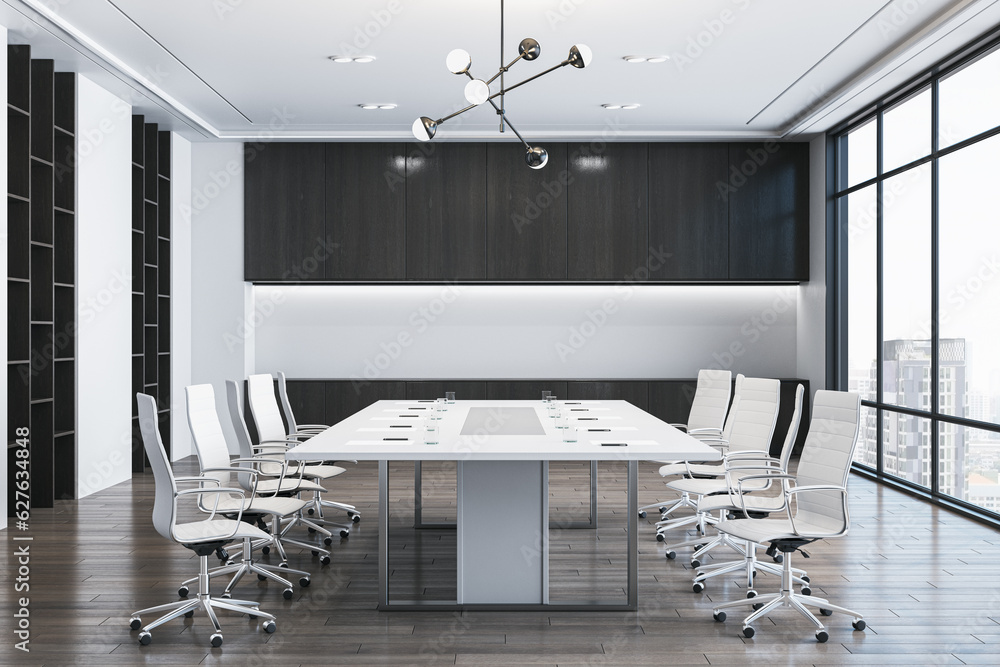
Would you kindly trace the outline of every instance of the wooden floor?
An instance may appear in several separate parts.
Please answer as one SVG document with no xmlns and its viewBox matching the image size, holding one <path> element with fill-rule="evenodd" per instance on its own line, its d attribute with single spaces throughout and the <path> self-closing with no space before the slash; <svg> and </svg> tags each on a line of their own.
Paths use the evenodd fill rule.
<svg viewBox="0 0 1000 667">
<path fill-rule="evenodd" d="M 640 610 L 630 613 L 514 613 L 380 612 L 375 609 L 377 561 L 377 477 L 375 464 L 362 463 L 332 484 L 334 497 L 356 503 L 365 516 L 349 538 L 333 545 L 333 563 L 323 568 L 307 550 L 293 554 L 290 565 L 314 572 L 312 584 L 283 601 L 279 587 L 251 579 L 236 589 L 239 597 L 254 599 L 278 617 L 278 632 L 265 635 L 258 623 L 236 615 L 221 616 L 226 644 L 215 650 L 209 646 L 210 625 L 203 616 L 173 621 L 153 631 L 153 644 L 141 647 L 127 625 L 132 610 L 175 600 L 178 582 L 197 573 L 194 553 L 161 539 L 151 526 L 152 478 L 144 475 L 78 502 L 62 502 L 53 510 L 33 510 L 29 531 L 7 530 L 1 562 L 8 579 L 0 591 L 6 628 L 12 628 L 16 599 L 25 593 L 14 593 L 16 537 L 30 536 L 30 654 L 15 650 L 12 631 L 4 632 L 0 664 L 89 665 L 187 664 L 282 665 L 376 664 L 545 665 L 1000 665 L 1000 533 L 854 476 L 850 483 L 853 526 L 849 536 L 808 547 L 812 559 L 795 561 L 810 571 L 815 594 L 866 614 L 868 631 L 854 633 L 847 618 L 832 616 L 829 643 L 817 644 L 810 624 L 788 609 L 758 623 L 754 639 L 742 637 L 739 613 L 722 625 L 711 620 L 712 601 L 740 598 L 745 594 L 737 578 L 712 581 L 703 594 L 692 594 L 687 552 L 668 562 L 648 520 L 640 524 L 639 584 Z M 611 598 L 624 595 L 624 468 L 619 464 L 601 465 L 599 530 L 553 530 L 552 597 L 600 594 Z M 391 566 L 395 595 L 432 598 L 454 596 L 454 531 L 406 531 L 412 516 L 412 466 L 393 466 L 392 513 L 398 530 Z M 576 464 L 551 465 L 552 518 L 586 518 L 587 467 Z M 428 467 L 424 471 L 425 521 L 455 519 L 453 471 Z M 640 502 L 669 498 L 653 465 L 640 466 Z M 777 588 L 777 577 L 760 575 L 756 588 L 762 593 Z M 178 475 L 196 472 L 192 460 L 176 465 Z"/>
</svg>

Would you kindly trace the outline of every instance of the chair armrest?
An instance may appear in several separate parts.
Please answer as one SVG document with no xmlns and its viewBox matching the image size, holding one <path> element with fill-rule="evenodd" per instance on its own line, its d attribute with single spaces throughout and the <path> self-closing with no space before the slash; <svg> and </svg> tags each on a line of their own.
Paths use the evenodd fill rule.
<svg viewBox="0 0 1000 667">
<path fill-rule="evenodd" d="M 674 428 L 685 431 L 686 432 L 688 431 L 687 424 L 681 423 L 669 423 L 668 425 Z"/>
<path fill-rule="evenodd" d="M 217 512 L 219 496 L 224 493 L 234 493 L 239 495 L 245 499 L 245 491 L 239 488 L 225 487 L 217 488 L 204 488 L 179 490 L 175 494 L 175 498 L 184 495 L 199 495 L 208 493 L 216 494 L 216 500 L 208 520 L 212 520 Z M 238 522 L 242 520 L 243 506 L 242 502 L 237 517 L 237 526 L 229 537 L 234 536 L 239 527 Z M 219 538 L 223 540 L 229 538 Z"/>
<path fill-rule="evenodd" d="M 324 430 L 330 427 L 329 425 L 315 424 L 298 424 L 297 427 L 297 432 L 300 432 L 304 430 Z"/>
<path fill-rule="evenodd" d="M 737 481 L 735 494 L 734 496 L 732 484 L 729 485 L 729 495 L 734 505 L 738 506 L 746 518 L 751 518 L 746 508 L 745 500 L 743 496 L 750 491 L 744 491 L 743 486 L 745 481 L 764 480 L 771 481 L 781 479 L 786 486 L 783 490 L 787 490 L 787 481 L 796 479 L 793 475 L 789 475 L 785 473 L 770 473 L 772 474 L 750 475 L 742 477 Z M 783 509 L 788 510 L 788 494 L 784 495 Z M 727 482 L 728 480 L 728 473 L 727 471 Z"/>
<path fill-rule="evenodd" d="M 723 437 L 723 430 L 718 428 L 711 427 L 707 427 L 691 429 L 687 429 L 685 424 L 688 434 L 693 435 L 714 435 L 718 437 Z"/>
<path fill-rule="evenodd" d="M 824 534 L 816 534 L 802 535 L 795 526 L 795 520 L 789 510 L 789 517 L 792 530 L 796 535 L 804 537 L 809 537 L 818 539 L 843 536 L 848 532 L 849 526 L 848 497 L 846 487 L 831 485 L 806 485 L 789 488 L 785 490 L 785 496 L 790 500 L 793 495 L 804 492 L 827 491 L 838 491 L 841 495 L 845 520 L 843 528 L 839 532 Z"/>
<path fill-rule="evenodd" d="M 213 483 L 220 486 L 220 481 L 216 479 L 203 477 L 197 476 L 199 477 L 175 477 L 175 482 L 206 482 Z"/>
</svg>

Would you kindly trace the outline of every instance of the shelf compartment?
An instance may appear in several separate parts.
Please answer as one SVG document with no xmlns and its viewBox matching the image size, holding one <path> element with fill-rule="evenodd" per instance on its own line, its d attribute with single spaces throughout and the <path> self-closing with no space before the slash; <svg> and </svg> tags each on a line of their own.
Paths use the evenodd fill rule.
<svg viewBox="0 0 1000 667">
<path fill-rule="evenodd" d="M 144 236 L 142 232 L 133 229 L 132 234 L 132 292 L 143 292 L 144 276 L 143 250 Z"/>
<path fill-rule="evenodd" d="M 154 203 L 157 203 L 157 163 L 158 149 L 157 124 L 144 124 L 144 150 L 145 154 L 142 163 L 144 166 L 144 198 Z"/>
<path fill-rule="evenodd" d="M 170 278 L 170 243 L 168 240 L 158 239 L 158 260 L 157 264 L 158 280 L 158 294 L 164 296 L 169 296 L 171 291 Z"/>
<path fill-rule="evenodd" d="M 53 248 L 32 244 L 30 250 L 31 272 L 31 296 L 30 317 L 31 321 L 51 322 L 53 318 Z"/>
<path fill-rule="evenodd" d="M 8 347 L 7 356 L 8 360 L 28 360 L 30 356 L 30 283 L 7 281 L 8 297 L 7 326 L 8 332 Z"/>
<path fill-rule="evenodd" d="M 16 111 L 8 110 L 8 192 L 26 198 L 30 197 L 30 179 L 29 175 L 30 149 L 30 118 Z"/>
<path fill-rule="evenodd" d="M 166 130 L 158 131 L 158 152 L 157 169 L 158 175 L 169 179 L 171 172 L 171 132 Z"/>
<path fill-rule="evenodd" d="M 8 365 L 8 388 L 7 411 L 8 444 L 15 441 L 17 428 L 30 426 L 30 390 L 29 386 L 30 374 L 30 366 L 26 363 Z"/>
<path fill-rule="evenodd" d="M 56 360 L 54 367 L 54 392 L 53 396 L 55 409 L 54 414 L 54 428 L 56 432 L 75 431 L 75 398 L 76 394 L 75 383 L 75 360 Z"/>
<path fill-rule="evenodd" d="M 75 284 L 75 215 L 57 211 L 54 215 L 54 264 L 53 271 L 54 281 L 58 283 Z"/>
<path fill-rule="evenodd" d="M 170 181 L 161 177 L 159 180 L 159 195 L 157 215 L 158 222 L 157 227 L 157 235 L 168 240 L 171 236 L 171 218 L 170 195 Z"/>
<path fill-rule="evenodd" d="M 157 401 L 160 409 L 169 409 L 170 405 L 170 393 L 171 389 L 170 376 L 170 354 L 158 355 L 158 368 Z"/>
<path fill-rule="evenodd" d="M 170 425 L 170 411 L 166 408 L 161 408 L 162 411 L 158 413 L 158 425 L 161 438 L 168 459 L 169 461 L 171 454 Z"/>
<path fill-rule="evenodd" d="M 49 324 L 31 324 L 30 382 L 30 397 L 32 401 L 47 399 L 51 399 L 53 394 L 53 368 L 54 358 L 53 327 Z"/>
<path fill-rule="evenodd" d="M 55 456 L 53 480 L 54 487 L 53 491 L 56 499 L 65 500 L 72 500 L 76 498 L 76 458 L 75 435 L 72 431 L 59 433 L 57 427 L 57 434 L 54 440 L 54 452 Z M 55 412 L 57 420 L 60 409 L 57 405 Z"/>
<path fill-rule="evenodd" d="M 131 393 L 132 405 L 132 416 L 137 418 L 138 412 L 136 398 L 136 394 L 140 393 L 144 391 L 144 359 L 141 353 L 132 357 L 132 389 Z"/>
<path fill-rule="evenodd" d="M 145 263 L 157 265 L 157 205 L 146 202 L 144 205 L 145 218 L 144 219 L 144 233 Z"/>
<path fill-rule="evenodd" d="M 31 504 L 33 508 L 41 508 L 52 507 L 54 494 L 53 482 L 54 478 L 53 403 L 47 402 L 32 405 L 30 417 L 31 427 L 30 459 L 31 481 Z"/>
<path fill-rule="evenodd" d="M 140 115 L 132 115 L 132 162 L 139 165 L 144 164 L 144 117 Z"/>
<path fill-rule="evenodd" d="M 143 197 L 142 195 L 144 179 L 143 172 L 143 167 L 133 164 L 132 167 L 132 229 L 142 232 L 144 229 L 144 220 Z"/>
<path fill-rule="evenodd" d="M 159 319 L 157 324 L 158 336 L 158 351 L 162 353 L 171 351 L 170 342 L 171 301 L 169 297 L 161 297 L 158 300 Z"/>
<path fill-rule="evenodd" d="M 31 102 L 30 94 L 31 88 L 31 59 L 30 55 L 31 49 L 29 45 L 7 45 L 7 51 L 8 85 L 7 102 L 25 112 L 30 112 Z"/>
<path fill-rule="evenodd" d="M 157 383 L 157 374 L 158 370 L 157 359 L 157 334 L 156 327 L 145 327 L 144 332 L 145 340 L 143 360 L 144 370 L 144 385 L 150 385 Z"/>
<path fill-rule="evenodd" d="M 75 287 L 59 285 L 54 287 L 54 326 L 55 335 L 54 340 L 55 350 L 54 355 L 56 359 L 63 359 L 75 357 L 76 310 Z"/>
<path fill-rule="evenodd" d="M 157 322 L 158 310 L 156 289 L 157 283 L 157 269 L 154 267 L 144 267 L 145 277 L 145 284 L 144 297 L 145 301 L 144 308 L 144 323 L 147 325 L 155 325 Z"/>
<path fill-rule="evenodd" d="M 52 244 L 53 206 L 53 170 L 51 166 L 33 160 L 30 165 L 31 179 L 31 200 L 30 209 L 31 231 L 31 240 L 44 243 Z"/>
<path fill-rule="evenodd" d="M 53 117 L 54 95 L 53 85 L 54 61 L 50 59 L 33 59 L 31 63 L 31 88 L 30 92 L 31 104 L 31 155 L 49 162 L 53 162 Z"/>
<path fill-rule="evenodd" d="M 8 198 L 8 276 L 13 278 L 30 279 L 29 247 L 30 243 L 30 215 L 28 202 L 17 199 Z"/>
<path fill-rule="evenodd" d="M 58 132 L 54 139 L 55 152 L 54 169 L 54 206 L 71 211 L 75 211 L 75 163 L 76 159 L 74 140 L 73 136 Z"/>
<path fill-rule="evenodd" d="M 75 133 L 75 101 L 76 75 L 72 72 L 55 72 L 54 77 L 54 108 L 53 121 L 54 125 L 71 135 Z"/>
<path fill-rule="evenodd" d="M 132 354 L 143 354 L 144 338 L 143 333 L 144 329 L 143 322 L 144 295 L 140 294 L 132 294 L 132 317 L 133 321 L 132 330 Z"/>
</svg>

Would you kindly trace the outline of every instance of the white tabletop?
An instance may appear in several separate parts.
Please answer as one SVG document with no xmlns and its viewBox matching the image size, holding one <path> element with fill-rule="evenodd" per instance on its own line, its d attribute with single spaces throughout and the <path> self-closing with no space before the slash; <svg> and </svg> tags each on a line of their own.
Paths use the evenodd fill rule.
<svg viewBox="0 0 1000 667">
<path fill-rule="evenodd" d="M 441 419 L 434 422 L 440 427 L 439 444 L 424 444 L 421 426 L 434 409 L 434 401 L 398 401 L 382 400 L 375 403 L 290 450 L 287 455 L 292 460 L 682 460 L 714 461 L 721 459 L 717 451 L 625 401 L 560 401 L 561 408 L 569 417 L 569 424 L 578 429 L 577 442 L 567 443 L 541 401 L 487 400 L 461 401 L 448 405 Z M 540 435 L 503 435 L 504 431 L 516 430 L 526 423 L 523 410 L 516 419 L 504 409 L 529 408 L 534 410 L 544 433 Z M 462 435 L 471 408 L 491 408 L 493 419 L 470 420 L 469 434 Z"/>
</svg>

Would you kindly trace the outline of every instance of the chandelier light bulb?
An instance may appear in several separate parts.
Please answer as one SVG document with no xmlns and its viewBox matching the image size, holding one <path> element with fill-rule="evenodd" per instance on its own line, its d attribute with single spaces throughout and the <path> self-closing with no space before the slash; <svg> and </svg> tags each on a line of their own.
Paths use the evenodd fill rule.
<svg viewBox="0 0 1000 667">
<path fill-rule="evenodd" d="M 537 146 L 527 149 L 525 156 L 525 160 L 529 167 L 533 169 L 541 169 L 547 164 L 548 156 L 547 152 L 544 148 Z"/>
<path fill-rule="evenodd" d="M 448 70 L 455 74 L 461 75 L 466 73 L 471 66 L 472 62 L 470 54 L 465 49 L 454 49 L 446 56 L 446 63 Z"/>
<path fill-rule="evenodd" d="M 434 137 L 437 127 L 437 122 L 425 116 L 415 120 L 412 126 L 411 130 L 415 138 L 421 141 L 429 141 Z"/>
<path fill-rule="evenodd" d="M 591 49 L 587 46 L 583 44 L 571 46 L 569 56 L 570 64 L 577 68 L 583 69 L 591 62 L 593 57 Z"/>
<path fill-rule="evenodd" d="M 486 82 L 479 79 L 473 79 L 466 84 L 464 93 L 467 101 L 471 104 L 476 105 L 480 105 L 484 103 L 489 99 L 490 93 L 489 87 Z"/>
</svg>

